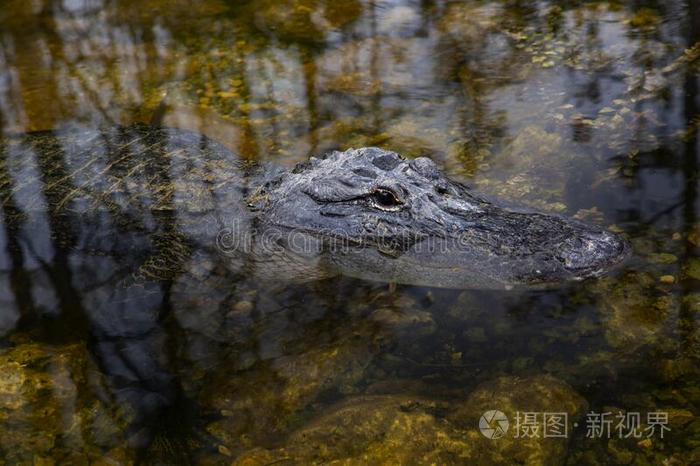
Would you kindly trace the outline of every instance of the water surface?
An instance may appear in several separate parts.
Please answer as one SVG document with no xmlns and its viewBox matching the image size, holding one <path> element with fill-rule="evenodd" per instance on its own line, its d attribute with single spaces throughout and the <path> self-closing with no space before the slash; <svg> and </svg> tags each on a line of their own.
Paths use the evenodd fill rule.
<svg viewBox="0 0 700 466">
<path fill-rule="evenodd" d="M 144 122 L 193 130 L 212 137 L 245 159 L 289 166 L 329 150 L 374 145 L 412 157 L 429 156 L 454 177 L 504 200 L 585 219 L 626 235 L 635 256 L 614 276 L 553 290 L 500 292 L 447 290 L 380 284 L 343 277 L 273 290 L 241 278 L 232 279 L 204 262 L 195 277 L 173 278 L 155 325 L 141 331 L 143 305 L 126 305 L 119 316 L 90 305 L 92 289 L 114 285 L 110 260 L 76 254 L 69 222 L 60 217 L 36 218 L 19 205 L 2 209 L 0 235 L 0 463 L 82 464 L 88 461 L 225 464 L 311 463 L 344 460 L 358 464 L 403 463 L 538 464 L 538 453 L 553 464 L 689 464 L 700 461 L 699 319 L 700 307 L 698 167 L 700 8 L 695 1 L 323 1 L 6 0 L 0 12 L 0 131 L 6 135 L 78 125 L 95 127 Z M 485 440 L 477 429 L 481 407 L 504 410 L 514 424 L 514 412 L 568 410 L 573 425 L 566 439 L 505 440 Z M 586 413 L 633 413 L 667 412 L 670 430 L 663 436 L 589 438 Z M 26 162 L 47 179 L 72 166 L 59 158 Z M 26 172 L 2 172 L 2 194 L 21 188 Z M 113 224 L 83 237 L 121 238 Z M 491 404 L 480 405 L 479 393 L 494 392 Z"/>
</svg>

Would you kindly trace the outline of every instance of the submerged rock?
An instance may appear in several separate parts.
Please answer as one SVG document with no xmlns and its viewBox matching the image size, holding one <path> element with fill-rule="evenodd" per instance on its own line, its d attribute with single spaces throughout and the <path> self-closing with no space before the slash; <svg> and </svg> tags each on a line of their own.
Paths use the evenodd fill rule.
<svg viewBox="0 0 700 466">
<path fill-rule="evenodd" d="M 437 326 L 431 313 L 411 307 L 397 310 L 387 307 L 383 307 L 374 311 L 368 318 L 394 332 L 400 332 L 409 333 L 414 336 L 431 334 L 435 332 Z"/>
<path fill-rule="evenodd" d="M 633 354 L 641 347 L 647 345 L 653 346 L 665 343 L 666 334 L 665 330 L 670 318 L 675 315 L 679 304 L 674 296 L 662 292 L 655 288 L 656 280 L 650 275 L 642 273 L 634 273 L 630 272 L 618 279 L 607 279 L 599 280 L 595 286 L 600 296 L 598 306 L 605 332 L 605 338 L 611 346 L 628 354 Z"/>
<path fill-rule="evenodd" d="M 327 344 L 317 344 L 310 348 L 295 354 L 288 354 L 266 361 L 261 361 L 248 370 L 234 375 L 222 373 L 218 380 L 214 380 L 200 398 L 201 405 L 220 414 L 220 418 L 207 426 L 208 432 L 218 439 L 224 447 L 233 452 L 256 445 L 264 444 L 280 436 L 298 421 L 304 410 L 324 391 L 346 392 L 353 391 L 354 384 L 360 379 L 374 354 L 372 336 L 365 331 L 360 335 L 350 332 L 343 333 L 344 336 Z"/>
<path fill-rule="evenodd" d="M 239 457 L 233 464 L 244 465 L 287 460 L 304 464 L 318 464 L 336 462 L 347 464 L 362 464 L 453 463 L 452 459 L 469 459 L 470 446 L 467 438 L 461 438 L 461 433 L 443 420 L 437 418 L 433 413 L 440 405 L 432 401 L 418 398 L 399 396 L 366 396 L 351 399 L 334 407 L 326 414 L 320 416 L 292 435 L 285 447 L 275 450 L 255 449 Z"/>
<path fill-rule="evenodd" d="M 249 6 L 254 13 L 255 25 L 261 30 L 269 34 L 288 41 L 305 43 L 323 42 L 326 35 L 356 20 L 362 12 L 361 4 L 357 1 L 341 2 L 332 2 L 313 0 L 295 0 L 288 2 L 278 2 L 274 1 L 252 2 Z"/>
<path fill-rule="evenodd" d="M 569 384 L 550 376 L 537 376 L 522 378 L 504 376 L 481 384 L 469 397 L 466 403 L 451 411 L 447 418 L 455 424 L 474 432 L 481 416 L 489 410 L 498 410 L 505 414 L 510 422 L 509 430 L 500 438 L 491 440 L 481 435 L 474 435 L 475 441 L 472 447 L 476 464 L 502 464 L 555 465 L 562 464 L 566 456 L 568 441 L 572 434 L 573 426 L 587 408 L 587 402 Z M 565 426 L 560 426 L 567 435 L 544 438 L 543 413 L 566 413 Z M 536 413 L 534 427 L 526 430 L 525 413 Z"/>
<path fill-rule="evenodd" d="M 263 464 L 285 461 L 304 464 L 468 464 L 491 465 L 509 464 L 554 465 L 561 464 L 566 457 L 567 438 L 529 438 L 514 438 L 509 431 L 503 438 L 491 440 L 482 435 L 478 428 L 480 416 L 489 409 L 498 409 L 504 412 L 513 424 L 517 412 L 566 412 L 570 425 L 582 414 L 586 406 L 586 401 L 564 382 L 549 376 L 539 376 L 528 378 L 501 377 L 481 385 L 464 401 L 450 402 L 403 395 L 358 396 L 338 404 L 312 420 L 292 434 L 284 446 L 274 449 L 254 448 L 239 457 L 232 464 L 241 465 Z"/>
<path fill-rule="evenodd" d="M 53 346 L 33 343 L 20 345 L 0 351 L 0 458 L 12 464 L 45 464 L 61 463 L 65 464 L 86 463 L 101 460 L 123 464 L 132 461 L 132 453 L 125 447 L 126 443 L 123 432 L 128 422 L 128 415 L 104 403 L 106 395 L 104 382 L 99 372 L 90 359 L 85 347 L 80 344 Z"/>
<path fill-rule="evenodd" d="M 563 150 L 563 139 L 559 134 L 548 132 L 536 126 L 528 126 L 520 131 L 510 143 L 494 161 L 492 169 L 477 184 L 478 188 L 491 195 L 524 203 L 544 210 L 563 211 L 566 207 L 563 202 L 567 177 L 565 168 L 568 162 Z"/>
<path fill-rule="evenodd" d="M 448 34 L 465 47 L 473 46 L 472 44 L 478 44 L 488 39 L 490 34 L 498 31 L 498 22 L 500 15 L 504 14 L 501 9 L 490 4 L 483 6 L 478 4 L 452 3 L 448 7 L 444 16 L 439 24 L 440 29 Z"/>
</svg>

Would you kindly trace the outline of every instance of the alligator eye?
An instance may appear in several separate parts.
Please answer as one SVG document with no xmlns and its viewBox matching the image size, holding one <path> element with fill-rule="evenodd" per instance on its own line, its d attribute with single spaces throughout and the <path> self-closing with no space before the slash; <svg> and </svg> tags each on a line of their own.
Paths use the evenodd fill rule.
<svg viewBox="0 0 700 466">
<path fill-rule="evenodd" d="M 378 188 L 373 191 L 371 195 L 371 199 L 374 205 L 379 208 L 385 210 L 398 210 L 402 204 L 398 197 L 391 191 L 387 189 L 383 188 Z"/>
</svg>

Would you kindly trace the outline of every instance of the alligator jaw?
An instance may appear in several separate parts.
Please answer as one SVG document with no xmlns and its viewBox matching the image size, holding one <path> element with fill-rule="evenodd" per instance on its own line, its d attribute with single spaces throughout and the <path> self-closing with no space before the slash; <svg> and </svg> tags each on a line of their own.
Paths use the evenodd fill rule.
<svg viewBox="0 0 700 466">
<path fill-rule="evenodd" d="M 553 214 L 504 208 L 487 201 L 463 185 L 447 178 L 429 158 L 406 160 L 397 154 L 373 147 L 332 153 L 323 159 L 314 159 L 283 176 L 268 195 L 270 201 L 261 217 L 274 222 L 275 226 L 311 235 L 325 247 L 323 262 L 338 273 L 373 280 L 451 288 L 494 288 L 553 285 L 603 275 L 629 256 L 629 247 L 619 236 L 595 226 Z"/>
</svg>

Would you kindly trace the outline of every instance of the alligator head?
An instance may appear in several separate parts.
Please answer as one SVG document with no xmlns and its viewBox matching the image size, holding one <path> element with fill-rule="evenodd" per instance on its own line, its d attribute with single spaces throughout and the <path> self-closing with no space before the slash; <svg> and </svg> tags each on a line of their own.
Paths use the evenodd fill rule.
<svg viewBox="0 0 700 466">
<path fill-rule="evenodd" d="M 556 215 L 500 207 L 476 195 L 468 187 L 445 177 L 429 158 L 406 160 L 395 153 L 375 148 L 364 148 L 332 153 L 321 159 L 313 158 L 267 186 L 263 211 L 266 224 L 302 235 L 287 244 L 324 251 L 323 264 L 333 272 L 367 279 L 452 288 L 498 288 L 522 285 L 545 285 L 600 276 L 627 257 L 628 247 L 623 239 L 600 228 Z"/>
</svg>

